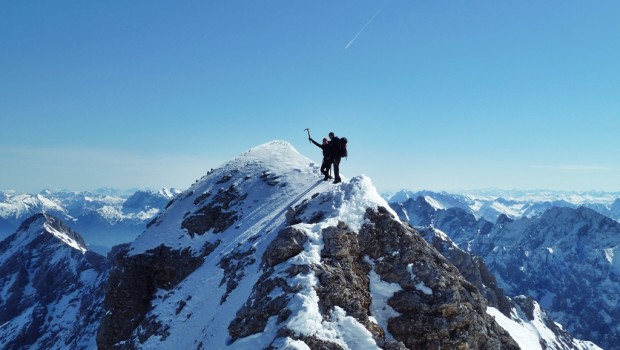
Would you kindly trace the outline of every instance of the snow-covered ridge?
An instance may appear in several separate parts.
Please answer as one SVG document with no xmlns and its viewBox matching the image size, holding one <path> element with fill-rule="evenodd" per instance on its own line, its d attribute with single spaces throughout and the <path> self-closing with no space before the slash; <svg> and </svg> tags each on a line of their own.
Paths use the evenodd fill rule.
<svg viewBox="0 0 620 350">
<path fill-rule="evenodd" d="M 37 214 L 24 221 L 17 232 L 2 242 L 6 250 L 0 257 L 0 264 L 5 263 L 1 259 L 4 257 L 10 257 L 26 246 L 41 235 L 48 235 L 54 237 L 60 244 L 68 246 L 84 254 L 87 250 L 85 242 L 79 234 L 73 231 L 56 218 L 45 214 Z"/>
<path fill-rule="evenodd" d="M 322 181 L 319 171 L 319 166 L 310 159 L 302 155 L 288 142 L 276 140 L 254 147 L 209 173 L 183 193 L 157 218 L 156 223 L 136 239 L 132 244 L 132 254 L 141 253 L 160 244 L 174 248 L 191 247 L 197 252 L 204 243 L 199 236 L 186 236 L 181 238 L 168 233 L 179 229 L 183 221 L 195 208 L 198 203 L 225 191 L 234 189 L 235 193 L 244 198 L 235 210 L 243 220 L 243 225 L 229 229 L 234 229 L 234 235 L 243 232 L 229 245 L 237 244 L 266 230 L 271 230 L 284 222 L 287 211 L 310 197 L 319 193 L 329 192 L 335 195 L 338 199 L 330 214 L 329 224 L 337 224 L 338 220 L 345 220 L 354 227 L 360 227 L 364 222 L 364 208 L 382 206 L 389 208 L 388 204 L 378 193 L 368 177 L 362 176 L 349 179 L 342 175 L 343 183 L 339 186 L 335 186 L 329 181 Z M 392 211 L 393 216 L 397 218 L 396 214 Z M 255 203 L 261 203 L 258 207 Z"/>
<path fill-rule="evenodd" d="M 65 232 L 58 230 L 46 221 L 44 224 L 45 231 L 51 234 L 58 239 L 64 243 L 72 248 L 84 253 L 88 250 L 84 245 L 80 243 L 74 238 L 69 235 Z"/>
<path fill-rule="evenodd" d="M 338 226 L 340 221 L 346 221 L 350 228 L 357 230 L 366 222 L 365 213 L 367 208 L 388 207 L 387 202 L 380 197 L 369 178 L 360 176 L 349 179 L 343 176 L 343 183 L 336 185 L 322 180 L 317 164 L 300 154 L 288 142 L 274 141 L 253 148 L 209 173 L 177 198 L 157 218 L 152 225 L 131 244 L 127 257 L 132 258 L 165 247 L 198 255 L 207 247 L 215 247 L 202 266 L 190 275 L 162 301 L 155 306 L 152 315 L 163 315 L 177 303 L 191 295 L 191 309 L 201 309 L 183 322 L 169 322 L 170 334 L 164 345 L 154 337 L 145 342 L 146 347 L 168 346 L 176 348 L 187 348 L 199 338 L 213 348 L 252 349 L 268 347 L 283 326 L 269 322 L 262 333 L 239 339 L 231 344 L 228 326 L 233 323 L 261 274 L 261 257 L 279 234 L 295 216 L 304 213 L 315 213 L 316 224 L 301 223 L 291 226 L 309 239 L 303 251 L 275 271 L 285 277 L 286 271 L 299 266 L 321 265 L 321 251 L 324 244 L 321 233 L 325 228 Z M 315 289 L 319 278 L 312 273 L 292 278 L 289 283 L 300 288 L 287 305 L 292 314 L 286 323 L 287 328 L 302 336 L 315 337 L 338 344 L 346 349 L 353 348 L 378 349 L 369 331 L 341 308 L 333 309 L 330 321 L 324 320 L 319 310 L 319 297 Z M 231 278 L 218 267 L 230 259 L 235 263 L 225 263 L 243 268 L 242 279 L 236 280 L 234 290 L 223 289 L 221 281 Z M 203 213 L 220 218 L 235 218 L 234 222 L 220 226 L 209 221 L 201 222 L 209 228 L 204 232 L 187 221 L 204 219 Z M 214 296 L 204 299 L 195 294 L 196 288 L 213 291 Z M 283 342 L 291 346 L 297 342 L 290 339 Z M 277 298 L 282 292 L 273 291 L 273 298 Z M 233 261 L 232 256 L 248 257 Z"/>
<path fill-rule="evenodd" d="M 40 211 L 55 212 L 66 214 L 66 210 L 61 205 L 59 201 L 51 198 L 48 198 L 42 194 L 28 195 L 30 194 L 16 194 L 12 191 L 3 193 L 2 200 L 0 203 L 0 217 L 6 219 L 18 219 L 33 213 L 34 210 Z"/>
</svg>

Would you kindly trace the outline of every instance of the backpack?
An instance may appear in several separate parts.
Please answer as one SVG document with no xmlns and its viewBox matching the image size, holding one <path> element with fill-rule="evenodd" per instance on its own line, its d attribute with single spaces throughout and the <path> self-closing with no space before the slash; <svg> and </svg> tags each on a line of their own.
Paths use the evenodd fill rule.
<svg viewBox="0 0 620 350">
<path fill-rule="evenodd" d="M 339 146 L 340 152 L 340 156 L 342 157 L 346 157 L 348 156 L 347 151 L 347 145 L 348 141 L 346 137 L 341 137 L 340 140 L 340 148 Z"/>
</svg>

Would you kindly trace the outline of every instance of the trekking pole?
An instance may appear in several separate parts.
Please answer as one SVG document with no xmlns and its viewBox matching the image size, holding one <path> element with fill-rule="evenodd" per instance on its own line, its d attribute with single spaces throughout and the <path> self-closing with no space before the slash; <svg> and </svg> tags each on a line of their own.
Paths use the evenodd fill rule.
<svg viewBox="0 0 620 350">
<path fill-rule="evenodd" d="M 310 130 L 311 129 L 307 128 L 303 130 L 307 131 L 310 144 L 311 143 L 312 143 L 310 140 L 311 136 L 310 135 Z"/>
</svg>

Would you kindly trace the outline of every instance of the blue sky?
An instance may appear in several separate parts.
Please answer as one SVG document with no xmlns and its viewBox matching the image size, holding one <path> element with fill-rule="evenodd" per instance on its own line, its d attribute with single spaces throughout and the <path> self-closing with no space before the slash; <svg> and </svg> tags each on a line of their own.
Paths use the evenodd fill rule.
<svg viewBox="0 0 620 350">
<path fill-rule="evenodd" d="M 288 140 L 300 152 L 320 163 L 320 150 L 307 142 L 304 129 L 309 127 L 317 140 L 331 131 L 348 138 L 350 157 L 341 164 L 344 176 L 368 175 L 381 192 L 403 188 L 444 190 L 498 188 L 619 191 L 620 107 L 620 1 L 411 1 L 407 0 L 375 1 L 219 1 L 60 1 L 48 2 L 7 1 L 0 3 L 0 188 L 33 193 L 45 188 L 79 190 L 103 187 L 187 187 L 208 171 L 252 147 L 274 139 Z"/>
</svg>

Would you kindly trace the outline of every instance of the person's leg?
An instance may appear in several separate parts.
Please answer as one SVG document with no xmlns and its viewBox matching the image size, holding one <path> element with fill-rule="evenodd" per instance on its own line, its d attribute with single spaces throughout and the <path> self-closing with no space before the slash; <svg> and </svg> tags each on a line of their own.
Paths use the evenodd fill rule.
<svg viewBox="0 0 620 350">
<path fill-rule="evenodd" d="M 329 172 L 331 165 L 330 161 L 329 160 L 324 158 L 323 162 L 321 166 L 321 173 L 325 176 L 325 180 L 327 180 L 329 177 Z"/>
<path fill-rule="evenodd" d="M 339 158 L 335 158 L 333 162 L 334 170 L 334 176 L 335 182 L 340 182 L 341 180 L 339 174 L 339 164 L 341 159 Z"/>
</svg>

